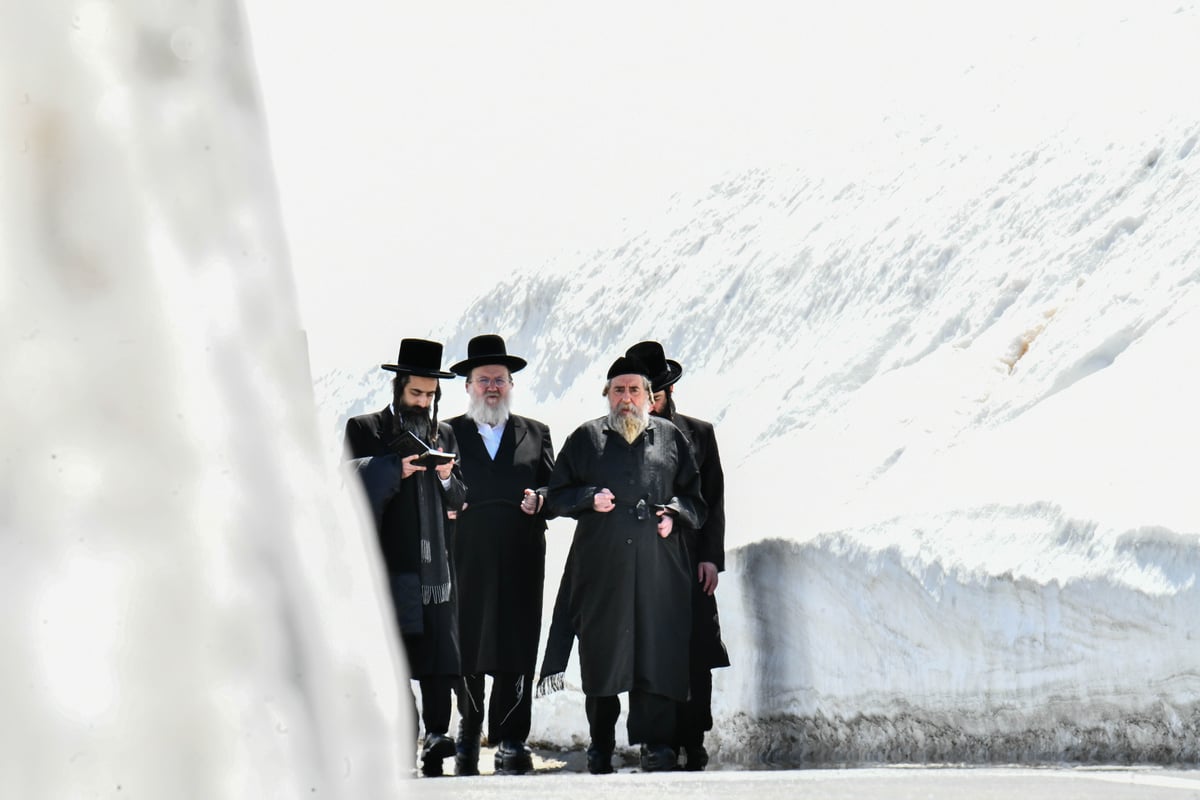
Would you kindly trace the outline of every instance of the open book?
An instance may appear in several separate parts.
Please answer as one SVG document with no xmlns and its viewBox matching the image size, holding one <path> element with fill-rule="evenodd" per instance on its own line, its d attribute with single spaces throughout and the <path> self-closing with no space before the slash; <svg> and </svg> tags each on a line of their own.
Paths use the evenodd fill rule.
<svg viewBox="0 0 1200 800">
<path fill-rule="evenodd" d="M 429 468 L 452 461 L 457 458 L 456 454 L 434 449 L 410 431 L 406 431 L 394 443 L 397 452 L 402 459 L 414 455 L 420 455 L 411 463 Z"/>
</svg>

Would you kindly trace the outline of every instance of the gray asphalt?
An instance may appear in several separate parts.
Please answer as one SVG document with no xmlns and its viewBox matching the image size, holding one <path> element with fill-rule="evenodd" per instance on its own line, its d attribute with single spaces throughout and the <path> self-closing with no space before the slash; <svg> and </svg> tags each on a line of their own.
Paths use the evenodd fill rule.
<svg viewBox="0 0 1200 800">
<path fill-rule="evenodd" d="M 723 800 L 841 800 L 851 798 L 884 798 L 900 800 L 1097 800 L 1200 798 L 1200 771 L 1117 767 L 964 768 L 958 767 L 899 767 L 826 770 L 720 770 L 701 773 L 643 773 L 628 768 L 608 776 L 593 776 L 561 767 L 540 769 L 530 775 L 420 778 L 408 783 L 409 797 L 467 800 L 505 800 L 509 798 L 568 798 L 572 800 L 655 800 L 673 797 L 719 798 Z"/>
</svg>

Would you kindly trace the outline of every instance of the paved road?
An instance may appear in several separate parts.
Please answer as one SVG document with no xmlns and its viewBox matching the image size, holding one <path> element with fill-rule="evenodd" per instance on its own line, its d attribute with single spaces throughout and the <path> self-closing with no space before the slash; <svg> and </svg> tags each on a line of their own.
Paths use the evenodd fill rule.
<svg viewBox="0 0 1200 800">
<path fill-rule="evenodd" d="M 594 776 L 558 767 L 523 776 L 483 776 L 463 778 L 418 779 L 409 784 L 409 797 L 455 800 L 507 800 L 519 798 L 565 798 L 569 800 L 658 800 L 662 798 L 719 798 L 723 800 L 844 800 L 852 798 L 886 798 L 892 800 L 1154 800 L 1200 799 L 1200 771 L 1113 767 L 1011 768 L 928 768 L 906 767 L 823 770 L 736 771 L 722 770 L 699 773 L 641 773 L 629 768 L 609 776 Z"/>
<path fill-rule="evenodd" d="M 466 778 L 419 779 L 410 784 L 414 797 L 465 800 L 506 800 L 518 798 L 568 798 L 572 800 L 654 800 L 679 797 L 718 798 L 725 800 L 848 800 L 852 798 L 885 798 L 892 800 L 1169 800 L 1200 797 L 1200 772 L 1173 771 L 1153 769 L 1029 768 L 881 768 L 871 769 L 682 773 L 654 774 L 623 772 L 608 776 L 594 776 L 572 772 L 540 773 L 524 776 L 485 776 Z"/>
</svg>

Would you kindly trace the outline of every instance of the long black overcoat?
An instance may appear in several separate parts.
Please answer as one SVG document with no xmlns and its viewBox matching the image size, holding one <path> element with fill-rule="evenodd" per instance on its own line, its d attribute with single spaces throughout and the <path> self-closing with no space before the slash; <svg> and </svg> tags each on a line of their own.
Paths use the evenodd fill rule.
<svg viewBox="0 0 1200 800">
<path fill-rule="evenodd" d="M 682 523 L 699 528 L 706 515 L 697 466 L 682 432 L 668 421 L 651 417 L 646 430 L 630 445 L 603 417 L 583 424 L 568 437 L 558 456 L 549 484 L 548 503 L 551 513 L 578 519 L 569 557 L 569 606 L 573 628 L 578 636 L 583 691 L 587 696 L 610 696 L 636 689 L 682 701 L 688 697 L 688 654 L 691 612 L 690 568 L 681 535 L 674 531 L 665 539 L 658 536 L 654 504 L 668 505 Z M 606 487 L 616 496 L 616 508 L 604 514 L 593 510 L 594 494 Z M 649 513 L 639 514 L 639 500 L 649 506 Z"/>
<path fill-rule="evenodd" d="M 443 542 L 449 541 L 446 511 L 461 509 L 467 490 L 457 463 L 448 488 L 443 489 L 435 471 L 430 469 L 390 486 L 366 486 L 368 499 L 374 507 L 380 548 L 393 586 L 412 585 L 401 581 L 401 577 L 419 572 L 421 531 L 426 526 L 441 526 Z M 421 609 L 420 633 L 400 632 L 411 676 L 417 678 L 439 675 L 461 675 L 461 670 L 454 569 L 449 554 L 445 553 L 450 572 L 451 594 L 449 602 L 425 604 Z M 345 455 L 348 459 L 382 458 L 397 459 L 392 444 L 396 437 L 391 407 L 378 412 L 354 417 L 346 422 Z M 458 451 L 453 430 L 443 421 L 439 426 L 437 447 L 450 452 Z M 408 603 L 392 591 L 397 620 L 403 620 L 411 610 Z M 419 527 L 409 524 L 414 505 Z M 398 465 L 394 475 L 399 476 Z"/>
<path fill-rule="evenodd" d="M 466 509 L 458 514 L 453 552 L 458 585 L 459 634 L 464 674 L 534 673 L 541 628 L 546 548 L 545 506 L 539 515 L 527 515 L 519 509 L 525 487 L 539 491 L 544 497 L 554 463 L 554 452 L 549 427 L 540 421 L 512 414 L 505 425 L 495 459 L 490 457 L 475 422 L 463 415 L 447 420 L 458 442 L 460 467 L 468 488 Z"/>
<path fill-rule="evenodd" d="M 731 666 L 721 635 L 716 596 L 704 593 L 697 579 L 697 565 L 702 562 L 712 562 L 720 573 L 725 567 L 724 541 L 725 537 L 724 477 L 713 424 L 706 421 L 676 413 L 670 419 L 684 434 L 691 446 L 700 472 L 702 494 L 707 505 L 707 515 L 704 523 L 699 529 L 683 526 L 682 534 L 689 556 L 692 575 L 693 595 L 693 611 L 691 653 L 693 664 L 711 669 Z"/>
</svg>

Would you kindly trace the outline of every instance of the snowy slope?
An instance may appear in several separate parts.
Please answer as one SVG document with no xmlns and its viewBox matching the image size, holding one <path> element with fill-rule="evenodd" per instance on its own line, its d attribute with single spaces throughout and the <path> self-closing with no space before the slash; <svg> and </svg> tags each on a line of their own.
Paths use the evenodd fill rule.
<svg viewBox="0 0 1200 800">
<path fill-rule="evenodd" d="M 1180 120 L 1103 142 L 1064 128 L 1033 147 L 1002 157 L 950 136 L 907 137 L 890 152 L 848 162 L 814 180 L 803 168 L 763 169 L 730 177 L 701 197 L 683 197 L 608 250 L 563 256 L 500 284 L 477 302 L 447 337 L 448 360 L 459 357 L 474 333 L 498 330 L 534 366 L 518 377 L 518 410 L 549 421 L 559 440 L 577 423 L 604 410 L 599 391 L 608 362 L 635 340 L 658 337 L 687 370 L 676 392 L 681 410 L 716 421 L 728 479 L 730 565 L 718 594 L 735 667 L 717 674 L 717 743 L 722 760 L 821 763 L 903 760 L 1190 760 L 1197 757 L 1197 569 L 1200 565 L 1200 511 L 1187 487 L 1200 433 L 1195 416 L 1200 384 L 1189 369 L 1200 328 L 1200 242 L 1193 223 L 1200 199 L 1200 124 Z M 539 701 L 536 726 L 548 740 L 579 744 L 585 734 L 578 695 Z M 570 526 L 552 528 L 552 585 Z M 451 387 L 444 415 L 462 389 Z"/>
</svg>

